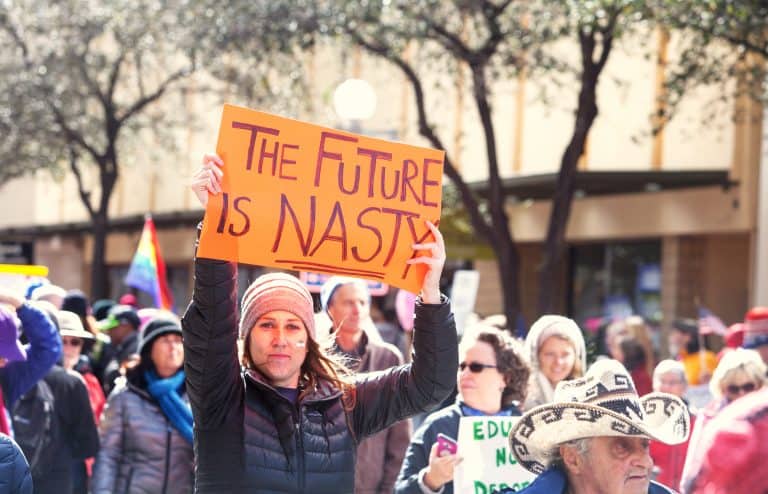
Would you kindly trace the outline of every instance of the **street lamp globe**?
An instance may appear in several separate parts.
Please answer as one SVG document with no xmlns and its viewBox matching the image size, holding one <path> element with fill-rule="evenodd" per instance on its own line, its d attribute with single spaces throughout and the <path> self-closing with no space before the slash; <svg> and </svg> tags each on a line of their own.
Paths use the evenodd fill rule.
<svg viewBox="0 0 768 494">
<path fill-rule="evenodd" d="M 376 94 L 373 88 L 367 81 L 360 79 L 350 78 L 341 83 L 334 91 L 333 100 L 334 109 L 338 117 L 349 122 L 356 123 L 366 120 L 372 117 L 375 111 L 377 102 Z"/>
</svg>

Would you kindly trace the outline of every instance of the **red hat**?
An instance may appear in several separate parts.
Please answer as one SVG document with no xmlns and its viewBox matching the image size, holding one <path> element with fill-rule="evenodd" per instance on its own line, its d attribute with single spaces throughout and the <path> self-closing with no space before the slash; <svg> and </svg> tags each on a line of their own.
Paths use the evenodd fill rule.
<svg viewBox="0 0 768 494">
<path fill-rule="evenodd" d="M 754 307 L 745 314 L 745 330 L 743 348 L 754 349 L 763 345 L 768 345 L 768 307 Z"/>
<path fill-rule="evenodd" d="M 768 455 L 768 387 L 738 399 L 721 411 L 717 417 L 707 424 L 701 444 L 705 451 L 703 463 L 700 471 L 696 474 L 693 487 L 689 492 L 713 494 L 748 494 L 768 492 L 768 469 L 760 467 Z"/>
<path fill-rule="evenodd" d="M 731 348 L 737 348 L 742 346 L 744 340 L 745 326 L 743 323 L 735 323 L 728 327 L 727 331 L 724 337 L 725 342 L 725 346 Z"/>
</svg>

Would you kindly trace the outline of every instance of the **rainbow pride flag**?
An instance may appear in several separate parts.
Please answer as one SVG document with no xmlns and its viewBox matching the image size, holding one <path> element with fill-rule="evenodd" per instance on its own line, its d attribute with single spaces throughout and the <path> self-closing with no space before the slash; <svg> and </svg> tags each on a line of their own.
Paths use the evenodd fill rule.
<svg viewBox="0 0 768 494">
<path fill-rule="evenodd" d="M 162 257 L 157 239 L 155 226 L 151 216 L 147 214 L 137 250 L 124 281 L 126 285 L 145 291 L 153 296 L 155 307 L 172 311 L 173 299 L 167 281 L 165 264 Z"/>
</svg>

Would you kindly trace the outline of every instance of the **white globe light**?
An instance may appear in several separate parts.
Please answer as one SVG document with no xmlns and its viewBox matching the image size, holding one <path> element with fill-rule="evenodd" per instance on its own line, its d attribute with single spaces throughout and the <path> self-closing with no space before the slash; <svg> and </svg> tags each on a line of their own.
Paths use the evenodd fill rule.
<svg viewBox="0 0 768 494">
<path fill-rule="evenodd" d="M 372 117 L 376 109 L 377 99 L 376 94 L 373 88 L 367 81 L 360 79 L 348 79 L 343 82 L 335 89 L 333 97 L 333 103 L 336 114 L 343 119 L 353 121 L 360 121 L 368 119 Z"/>
</svg>

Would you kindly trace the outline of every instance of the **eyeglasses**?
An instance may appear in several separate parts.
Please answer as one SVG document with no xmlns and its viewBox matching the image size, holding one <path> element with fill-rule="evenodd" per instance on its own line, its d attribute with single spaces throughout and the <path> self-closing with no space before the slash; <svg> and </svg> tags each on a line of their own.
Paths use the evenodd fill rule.
<svg viewBox="0 0 768 494">
<path fill-rule="evenodd" d="M 471 373 L 478 373 L 482 372 L 485 368 L 497 368 L 496 365 L 483 364 L 478 362 L 460 362 L 459 367 L 460 371 L 464 371 L 468 366 Z"/>
<path fill-rule="evenodd" d="M 757 385 L 753 382 L 749 382 L 744 384 L 740 385 L 731 384 L 726 387 L 727 394 L 735 395 L 745 393 L 749 393 L 757 389 Z"/>
<path fill-rule="evenodd" d="M 62 341 L 63 345 L 71 346 L 75 346 L 77 347 L 82 346 L 83 342 L 83 340 L 79 338 L 62 338 Z"/>
</svg>

